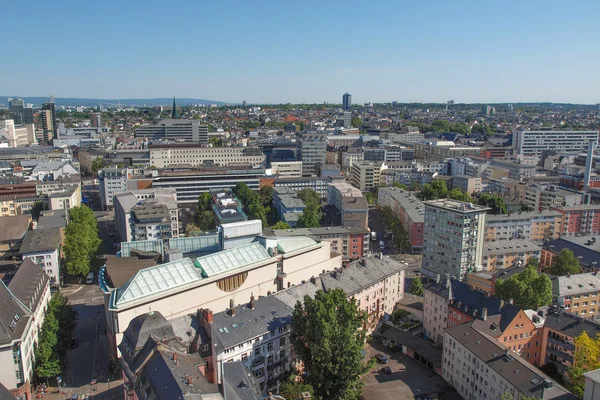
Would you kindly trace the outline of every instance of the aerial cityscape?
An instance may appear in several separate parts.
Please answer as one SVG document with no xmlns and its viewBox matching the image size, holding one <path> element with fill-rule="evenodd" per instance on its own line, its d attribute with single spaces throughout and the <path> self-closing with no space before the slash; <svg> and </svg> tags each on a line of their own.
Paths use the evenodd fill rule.
<svg viewBox="0 0 600 400">
<path fill-rule="evenodd" d="M 600 400 L 600 105 L 597 44 L 599 3 L 454 4 L 412 5 L 384 1 L 370 5 L 341 3 L 269 4 L 118 4 L 108 1 L 93 6 L 39 3 L 29 9 L 15 1 L 3 10 L 8 31 L 22 34 L 6 43 L 0 97 L 0 304 L 0 400 L 60 399 L 65 400 L 343 400 L 439 399 L 454 400 Z M 27 16 L 29 30 L 15 24 Z"/>
</svg>

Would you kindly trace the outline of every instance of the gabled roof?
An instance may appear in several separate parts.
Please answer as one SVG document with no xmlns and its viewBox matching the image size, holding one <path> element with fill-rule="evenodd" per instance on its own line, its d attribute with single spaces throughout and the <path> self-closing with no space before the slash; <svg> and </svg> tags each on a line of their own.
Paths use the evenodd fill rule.
<svg viewBox="0 0 600 400">
<path fill-rule="evenodd" d="M 30 316 L 29 312 L 14 295 L 10 291 L 4 283 L 0 281 L 0 345 L 6 345 L 11 343 L 12 341 L 21 339 Z"/>
<path fill-rule="evenodd" d="M 262 398 L 260 388 L 253 375 L 246 368 L 241 361 L 237 361 L 233 362 L 228 362 L 223 364 L 223 389 L 226 399 L 231 400 L 259 400 Z"/>
<path fill-rule="evenodd" d="M 210 277 L 260 262 L 272 258 L 260 243 L 251 243 L 249 244 L 222 251 L 209 255 L 197 258 L 194 264 L 201 271 L 203 277 Z"/>
<path fill-rule="evenodd" d="M 485 308 L 489 316 L 501 314 L 501 308 L 502 304 L 500 299 L 492 296 L 488 297 L 485 293 L 473 289 L 467 284 L 454 279 L 450 279 L 451 289 L 451 298 L 449 299 L 449 289 L 446 283 L 432 284 L 426 287 L 425 289 L 450 300 L 454 300 L 451 306 L 464 313 L 475 317 L 480 318 L 483 308 Z M 504 304 L 505 308 L 509 304 Z"/>
<path fill-rule="evenodd" d="M 30 310 L 35 312 L 42 297 L 49 280 L 48 275 L 43 271 L 41 267 L 36 264 L 28 258 L 26 258 L 18 269 L 8 285 L 9 290 Z"/>
<path fill-rule="evenodd" d="M 121 304 L 133 301 L 172 289 L 187 284 L 202 280 L 200 270 L 196 269 L 190 259 L 184 258 L 182 259 L 148 268 L 141 270 L 123 286 L 117 290 L 116 299 L 117 304 Z"/>
<path fill-rule="evenodd" d="M 30 219 L 30 215 L 17 215 L 15 216 L 5 216 L 0 218 L 0 242 L 21 240 L 25 235 L 29 227 Z"/>
</svg>

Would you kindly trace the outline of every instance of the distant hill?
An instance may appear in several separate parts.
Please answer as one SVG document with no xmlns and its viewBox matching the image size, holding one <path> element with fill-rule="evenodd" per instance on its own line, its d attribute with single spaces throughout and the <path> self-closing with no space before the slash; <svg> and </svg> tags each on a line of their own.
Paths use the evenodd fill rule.
<svg viewBox="0 0 600 400">
<path fill-rule="evenodd" d="M 55 97 L 55 104 L 58 106 L 84 106 L 91 107 L 100 104 L 104 106 L 111 106 L 121 104 L 121 106 L 157 106 L 161 105 L 165 106 L 172 105 L 173 98 L 134 99 L 104 99 L 82 98 L 63 98 Z M 214 104 L 218 105 L 237 104 L 211 100 L 187 98 L 176 98 L 176 102 L 178 106 L 185 106 L 191 104 Z M 50 98 L 46 97 L 30 97 L 8 96 L 0 96 L 0 104 L 8 105 L 8 98 L 22 98 L 25 103 L 31 103 L 36 106 L 40 106 Z"/>
</svg>

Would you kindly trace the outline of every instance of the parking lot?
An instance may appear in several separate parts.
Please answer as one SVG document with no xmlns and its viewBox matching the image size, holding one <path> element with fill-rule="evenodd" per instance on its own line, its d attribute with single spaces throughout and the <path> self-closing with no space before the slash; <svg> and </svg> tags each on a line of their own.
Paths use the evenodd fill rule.
<svg viewBox="0 0 600 400">
<path fill-rule="evenodd" d="M 403 354 L 399 354 L 395 353 L 391 354 L 380 344 L 374 341 L 365 345 L 365 351 L 368 357 L 372 357 L 379 352 L 388 358 L 388 364 L 377 363 L 373 369 L 365 375 L 364 380 L 366 384 L 363 399 L 366 400 L 384 400 L 413 399 L 421 397 L 427 398 L 441 392 L 447 385 L 441 377 L 415 360 Z M 384 366 L 389 366 L 392 373 L 388 375 L 377 372 Z"/>
</svg>

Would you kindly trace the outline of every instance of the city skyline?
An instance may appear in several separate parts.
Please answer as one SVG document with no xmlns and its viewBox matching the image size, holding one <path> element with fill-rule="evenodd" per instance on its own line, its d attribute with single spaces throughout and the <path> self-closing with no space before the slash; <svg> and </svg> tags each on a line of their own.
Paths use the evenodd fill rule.
<svg viewBox="0 0 600 400">
<path fill-rule="evenodd" d="M 451 4 L 411 7 L 395 2 L 384 2 L 365 7 L 352 2 L 307 3 L 301 8 L 279 3 L 240 4 L 234 10 L 220 3 L 182 5 L 178 7 L 142 7 L 137 3 L 104 2 L 95 6 L 91 15 L 85 5 L 66 2 L 55 4 L 34 1 L 26 10 L 18 3 L 9 3 L 4 10 L 7 31 L 19 32 L 19 41 L 6 41 L 6 53 L 12 56 L 2 67 L 6 75 L 0 90 L 4 94 L 26 97 L 52 93 L 60 97 L 99 98 L 154 98 L 174 94 L 178 97 L 194 97 L 232 103 L 268 104 L 291 103 L 339 103 L 342 93 L 352 93 L 354 103 L 375 102 L 444 102 L 451 99 L 461 103 L 545 102 L 594 104 L 600 101 L 594 89 L 600 86 L 600 79 L 595 72 L 600 56 L 591 50 L 599 30 L 593 18 L 600 10 L 600 3 L 587 1 L 574 4 L 541 2 L 485 4 L 473 1 Z M 50 46 L 38 46 L 40 38 L 50 36 Z M 20 23 L 25 11 L 29 22 L 26 29 Z M 44 71 L 40 74 L 40 60 L 44 60 Z M 97 24 L 99 29 L 89 29 L 90 24 Z M 160 24 L 145 22 L 160 20 Z"/>
</svg>

